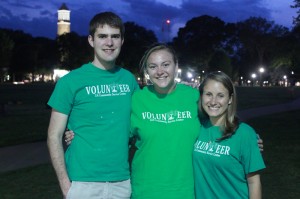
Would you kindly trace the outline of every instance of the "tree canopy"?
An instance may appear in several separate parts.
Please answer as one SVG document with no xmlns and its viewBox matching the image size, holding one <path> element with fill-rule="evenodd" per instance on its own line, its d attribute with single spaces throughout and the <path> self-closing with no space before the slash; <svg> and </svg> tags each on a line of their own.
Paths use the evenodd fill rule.
<svg viewBox="0 0 300 199">
<path fill-rule="evenodd" d="M 291 5 L 292 8 L 298 9 L 297 12 L 298 15 L 297 16 L 293 18 L 293 23 L 295 26 L 295 27 L 300 25 L 300 0 L 294 0 L 294 5 Z"/>
</svg>

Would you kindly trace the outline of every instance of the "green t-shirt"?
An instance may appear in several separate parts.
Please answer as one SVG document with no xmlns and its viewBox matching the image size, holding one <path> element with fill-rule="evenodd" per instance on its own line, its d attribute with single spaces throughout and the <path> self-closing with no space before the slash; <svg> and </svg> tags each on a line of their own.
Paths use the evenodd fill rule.
<svg viewBox="0 0 300 199">
<path fill-rule="evenodd" d="M 132 184 L 132 199 L 194 199 L 194 183 L 192 161 L 192 155 L 193 147 L 200 129 L 200 123 L 198 119 L 198 111 L 197 104 L 199 97 L 199 91 L 186 85 L 178 84 L 173 92 L 167 95 L 158 94 L 154 92 L 153 86 L 149 86 L 133 94 L 132 105 L 131 126 L 133 135 L 137 137 L 136 146 L 138 149 L 133 157 L 131 178 Z"/>
<path fill-rule="evenodd" d="M 202 126 L 198 139 L 194 146 L 193 160 L 195 179 L 195 190 L 197 199 L 214 199 L 218 198 L 227 199 L 248 199 L 249 197 L 247 180 L 246 175 L 248 174 L 266 168 L 261 154 L 257 144 L 256 132 L 248 125 L 244 123 L 240 124 L 234 135 L 227 139 L 222 141 L 216 141 L 216 139 L 221 137 L 221 133 L 218 126 L 211 126 L 210 122 L 206 121 Z"/>
<path fill-rule="evenodd" d="M 139 87 L 133 75 L 125 69 L 118 67 L 110 71 L 102 70 L 89 63 L 73 71 L 59 79 L 48 103 L 52 108 L 60 112 L 69 116 L 67 127 L 75 132 L 75 137 L 71 144 L 66 151 L 65 157 L 68 174 L 72 181 L 116 181 L 129 179 L 128 150 L 128 143 L 130 128 L 130 122 L 131 100 L 133 92 Z"/>
</svg>

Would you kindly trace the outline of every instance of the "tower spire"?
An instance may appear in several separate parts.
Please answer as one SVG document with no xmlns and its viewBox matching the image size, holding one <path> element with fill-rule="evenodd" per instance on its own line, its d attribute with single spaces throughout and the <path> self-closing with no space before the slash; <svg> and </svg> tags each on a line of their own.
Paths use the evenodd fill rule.
<svg viewBox="0 0 300 199">
<path fill-rule="evenodd" d="M 59 9 L 58 12 L 58 18 L 57 27 L 58 25 L 57 31 L 57 35 L 59 36 L 66 33 L 70 33 L 70 24 L 71 26 L 70 19 L 70 11 L 64 2 Z"/>
</svg>

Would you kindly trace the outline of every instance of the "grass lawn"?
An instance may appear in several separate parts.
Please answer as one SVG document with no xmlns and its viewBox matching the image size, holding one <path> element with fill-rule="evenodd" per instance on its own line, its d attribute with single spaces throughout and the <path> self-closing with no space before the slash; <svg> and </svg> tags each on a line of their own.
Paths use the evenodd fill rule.
<svg viewBox="0 0 300 199">
<path fill-rule="evenodd" d="M 300 154 L 300 147 L 299 143 L 300 139 L 299 127 L 300 115 L 300 110 L 290 112 L 280 113 L 268 116 L 256 118 L 249 121 L 247 123 L 253 126 L 260 134 L 264 141 L 264 150 L 263 155 L 267 168 L 262 173 L 263 194 L 265 199 L 293 199 L 300 198 Z"/>
<path fill-rule="evenodd" d="M 3 199 L 62 199 L 62 197 L 56 176 L 54 170 L 50 164 L 44 164 L 46 165 L 41 165 L 33 167 L 18 170 L 4 173 L 0 173 L 0 198 Z"/>
<path fill-rule="evenodd" d="M 0 147 L 3 146 L 13 145 L 36 141 L 45 140 L 47 135 L 47 129 L 49 121 L 50 115 L 50 110 L 45 108 L 45 105 L 27 105 L 21 104 L 23 105 L 8 105 L 9 113 L 5 116 L 0 117 L 0 137 L 1 135 L 0 143 Z"/>
<path fill-rule="evenodd" d="M 0 146 L 6 146 L 25 143 L 38 141 L 46 139 L 47 133 L 47 129 L 50 117 L 51 110 L 46 105 L 49 98 L 54 87 L 54 84 L 27 84 L 23 85 L 0 85 L 0 134 L 1 138 L 0 142 Z"/>
</svg>

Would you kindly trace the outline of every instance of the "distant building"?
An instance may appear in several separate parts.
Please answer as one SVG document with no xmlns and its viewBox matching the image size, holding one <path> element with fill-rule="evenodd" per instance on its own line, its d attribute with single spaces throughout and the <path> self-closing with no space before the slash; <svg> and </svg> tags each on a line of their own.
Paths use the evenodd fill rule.
<svg viewBox="0 0 300 199">
<path fill-rule="evenodd" d="M 60 8 L 59 7 L 58 14 L 57 31 L 57 35 L 59 36 L 66 33 L 70 33 L 70 11 L 67 7 L 65 3 L 64 2 Z"/>
</svg>

